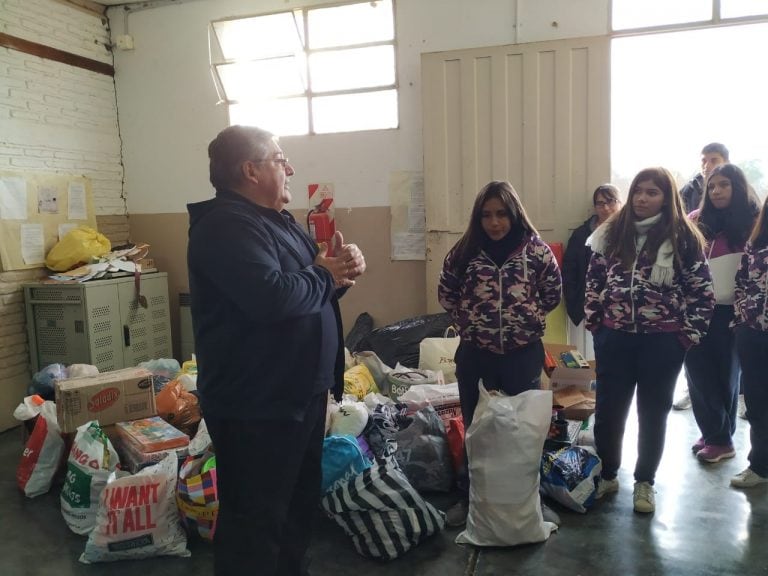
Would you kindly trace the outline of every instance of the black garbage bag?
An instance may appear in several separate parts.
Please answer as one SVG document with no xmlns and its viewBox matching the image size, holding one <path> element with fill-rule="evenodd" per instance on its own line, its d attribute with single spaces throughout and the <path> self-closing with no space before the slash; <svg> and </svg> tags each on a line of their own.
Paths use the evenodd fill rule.
<svg viewBox="0 0 768 576">
<path fill-rule="evenodd" d="M 369 334 L 373 329 L 373 318 L 366 312 L 362 312 L 357 318 L 353 326 L 345 338 L 345 347 L 351 351 L 356 350 L 356 347 L 362 338 Z"/>
<path fill-rule="evenodd" d="M 355 352 L 372 350 L 388 366 L 394 368 L 398 362 L 406 367 L 415 368 L 419 365 L 419 343 L 426 337 L 442 337 L 447 328 L 452 325 L 452 319 L 448 313 L 440 313 L 409 318 L 387 326 L 373 330 L 359 341 L 355 347 L 349 350 Z"/>
</svg>

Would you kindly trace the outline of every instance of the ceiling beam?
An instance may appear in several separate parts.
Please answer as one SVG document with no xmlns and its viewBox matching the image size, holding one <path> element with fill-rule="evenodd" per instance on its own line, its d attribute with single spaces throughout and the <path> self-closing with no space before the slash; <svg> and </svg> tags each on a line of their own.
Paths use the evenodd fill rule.
<svg viewBox="0 0 768 576">
<path fill-rule="evenodd" d="M 109 76 L 114 76 L 115 72 L 112 65 L 68 52 L 16 37 L 0 32 L 0 47 L 4 47 L 28 54 L 55 61 Z"/>
<path fill-rule="evenodd" d="M 90 0 L 53 0 L 59 3 L 67 5 L 74 8 L 100 17 L 105 17 L 107 7 Z"/>
</svg>

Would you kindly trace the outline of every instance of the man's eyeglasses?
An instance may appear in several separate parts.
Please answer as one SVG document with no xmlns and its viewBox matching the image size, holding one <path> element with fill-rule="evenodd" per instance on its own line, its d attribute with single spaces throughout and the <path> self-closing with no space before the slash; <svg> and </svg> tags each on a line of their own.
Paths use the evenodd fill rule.
<svg viewBox="0 0 768 576">
<path fill-rule="evenodd" d="M 284 170 L 288 163 L 289 163 L 289 159 L 285 157 L 276 157 L 272 158 L 269 158 L 261 160 L 255 161 L 255 163 L 274 162 L 281 165 Z"/>
<path fill-rule="evenodd" d="M 600 208 L 605 208 L 605 207 L 614 205 L 617 201 L 614 199 L 608 199 L 603 201 L 604 200 L 596 201 L 594 204 L 595 207 Z"/>
</svg>

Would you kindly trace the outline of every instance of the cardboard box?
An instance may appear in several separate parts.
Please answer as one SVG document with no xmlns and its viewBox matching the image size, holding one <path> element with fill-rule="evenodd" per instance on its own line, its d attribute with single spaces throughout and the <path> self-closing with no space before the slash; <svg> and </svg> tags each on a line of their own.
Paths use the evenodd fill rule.
<svg viewBox="0 0 768 576">
<path fill-rule="evenodd" d="M 176 428 L 158 416 L 140 419 L 127 422 L 119 422 L 115 425 L 117 432 L 126 443 L 130 443 L 140 451 L 146 453 L 188 446 L 190 441 L 189 436 Z"/>
<path fill-rule="evenodd" d="M 569 420 L 576 420 L 583 421 L 589 419 L 591 415 L 595 413 L 595 400 L 585 400 L 584 402 L 570 406 L 559 411 L 563 417 Z M 590 394 L 594 395 L 594 391 Z"/>
<path fill-rule="evenodd" d="M 136 447 L 132 442 L 126 440 L 122 437 L 118 436 L 117 440 L 113 444 L 120 458 L 121 468 L 134 474 L 145 467 L 156 464 L 164 459 L 170 453 L 175 454 L 181 464 L 188 455 L 189 445 L 186 446 L 151 452 L 143 452 Z"/>
<path fill-rule="evenodd" d="M 91 420 L 98 420 L 102 427 L 118 422 L 154 416 L 156 412 L 152 373 L 143 368 L 129 368 L 86 377 L 57 381 L 56 386 L 57 419 L 62 432 L 66 433 L 75 431 L 77 427 Z"/>
<path fill-rule="evenodd" d="M 545 343 L 545 349 L 552 357 L 555 361 L 556 365 L 549 376 L 552 391 L 572 386 L 584 389 L 588 391 L 594 391 L 596 375 L 594 362 L 589 362 L 590 368 L 568 368 L 562 361 L 560 357 L 561 353 L 577 349 L 573 346 L 567 345 Z"/>
</svg>

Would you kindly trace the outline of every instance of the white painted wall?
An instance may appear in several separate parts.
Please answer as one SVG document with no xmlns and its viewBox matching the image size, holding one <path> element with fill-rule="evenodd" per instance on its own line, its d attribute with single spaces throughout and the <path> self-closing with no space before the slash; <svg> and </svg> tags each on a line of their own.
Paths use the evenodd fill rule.
<svg viewBox="0 0 768 576">
<path fill-rule="evenodd" d="M 0 170 L 82 174 L 92 180 L 96 215 L 125 214 L 126 205 L 122 197 L 122 169 L 114 84 L 112 77 L 22 53 L 15 50 L 0 47 Z M 52 0 L 0 0 L 0 32 L 102 62 L 112 64 L 112 56 L 105 46 L 110 42 L 106 20 Z"/>
<path fill-rule="evenodd" d="M 207 28 L 211 20 L 286 10 L 297 7 L 330 3 L 326 0 L 195 0 L 130 13 L 126 20 L 122 8 L 108 10 L 113 37 L 127 32 L 134 37 L 135 50 L 115 52 L 117 96 L 124 147 L 125 187 L 130 213 L 184 213 L 186 203 L 210 197 L 206 149 L 209 141 L 227 124 L 227 109 L 217 105 L 208 65 Z M 395 130 L 282 138 L 281 144 L 298 172 L 291 180 L 295 208 L 307 208 L 306 185 L 311 182 L 334 182 L 338 207 L 388 206 L 388 175 L 395 170 L 422 170 L 422 141 L 420 55 L 426 52 L 605 34 L 608 29 L 608 0 L 395 0 L 400 92 L 400 128 Z"/>
</svg>

